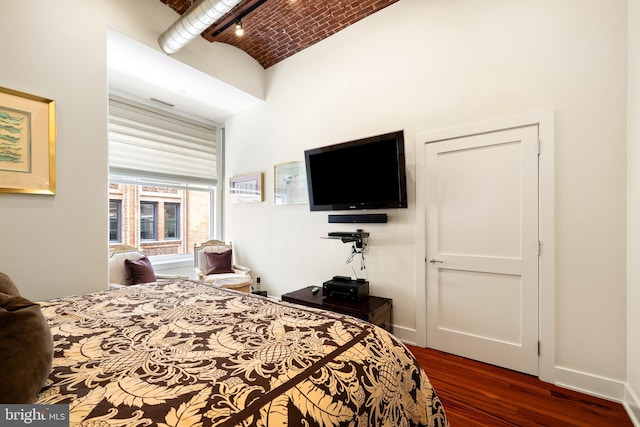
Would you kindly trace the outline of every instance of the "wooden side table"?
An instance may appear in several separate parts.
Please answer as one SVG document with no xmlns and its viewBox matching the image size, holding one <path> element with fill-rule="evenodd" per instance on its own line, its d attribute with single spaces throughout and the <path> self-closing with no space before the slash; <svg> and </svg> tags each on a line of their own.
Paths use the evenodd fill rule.
<svg viewBox="0 0 640 427">
<path fill-rule="evenodd" d="M 306 306 L 318 308 L 342 314 L 350 315 L 369 322 L 378 326 L 392 333 L 392 299 L 374 296 L 368 296 L 357 302 L 353 302 L 328 298 L 323 296 L 321 287 L 317 294 L 312 294 L 313 285 L 305 288 L 282 295 L 281 300 Z"/>
</svg>

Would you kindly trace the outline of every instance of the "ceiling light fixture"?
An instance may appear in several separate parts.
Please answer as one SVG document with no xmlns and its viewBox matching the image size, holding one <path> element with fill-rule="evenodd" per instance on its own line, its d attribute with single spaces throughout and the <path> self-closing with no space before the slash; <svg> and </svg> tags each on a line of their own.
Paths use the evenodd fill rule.
<svg viewBox="0 0 640 427">
<path fill-rule="evenodd" d="M 235 25 L 235 32 L 236 36 L 240 37 L 244 35 L 244 30 L 241 21 L 237 21 Z"/>
<path fill-rule="evenodd" d="M 237 13 L 230 14 L 230 16 L 220 20 L 211 30 L 210 36 L 214 38 L 216 37 L 233 25 L 236 29 L 238 25 L 242 26 L 242 20 L 247 15 L 254 11 L 258 7 L 263 4 L 267 0 L 247 0 L 242 2 L 243 6 L 239 9 Z"/>
</svg>

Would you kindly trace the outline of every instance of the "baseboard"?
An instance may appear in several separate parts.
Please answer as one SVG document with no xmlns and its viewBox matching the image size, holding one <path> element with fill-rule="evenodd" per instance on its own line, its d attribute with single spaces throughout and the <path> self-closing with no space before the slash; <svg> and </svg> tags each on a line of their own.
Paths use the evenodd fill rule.
<svg viewBox="0 0 640 427">
<path fill-rule="evenodd" d="M 640 427 L 640 399 L 637 393 L 633 392 L 628 383 L 625 386 L 624 400 L 623 405 L 632 422 L 635 427 Z"/>
<path fill-rule="evenodd" d="M 554 384 L 558 386 L 601 398 L 622 403 L 624 398 L 625 390 L 625 384 L 621 381 L 567 368 L 555 366 Z"/>
<path fill-rule="evenodd" d="M 640 400 L 637 394 L 632 391 L 624 382 L 568 368 L 560 367 L 555 366 L 555 379 L 554 384 L 561 387 L 608 400 L 618 402 L 623 404 L 635 427 L 640 427 Z M 396 326 L 394 324 L 393 335 L 401 341 L 411 345 L 415 345 L 416 333 L 415 329 L 412 329 Z"/>
<path fill-rule="evenodd" d="M 393 335 L 397 338 L 404 343 L 406 343 L 411 345 L 415 345 L 416 337 L 416 330 L 398 326 L 394 324 L 393 329 Z"/>
</svg>

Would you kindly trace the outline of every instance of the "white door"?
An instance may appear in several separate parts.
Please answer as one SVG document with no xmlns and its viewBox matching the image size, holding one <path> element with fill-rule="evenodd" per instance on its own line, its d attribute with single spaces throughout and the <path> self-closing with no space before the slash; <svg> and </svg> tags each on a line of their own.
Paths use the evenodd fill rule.
<svg viewBox="0 0 640 427">
<path fill-rule="evenodd" d="M 426 145 L 426 213 L 427 345 L 432 348 L 534 375 L 538 372 L 538 126 L 529 126 L 434 142 Z"/>
</svg>

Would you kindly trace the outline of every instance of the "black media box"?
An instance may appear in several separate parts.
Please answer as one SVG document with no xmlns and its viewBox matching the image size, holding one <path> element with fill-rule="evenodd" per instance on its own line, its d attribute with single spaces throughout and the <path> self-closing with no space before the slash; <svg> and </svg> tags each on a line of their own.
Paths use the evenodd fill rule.
<svg viewBox="0 0 640 427">
<path fill-rule="evenodd" d="M 369 295 L 369 282 L 361 279 L 359 280 L 337 280 L 333 279 L 323 283 L 323 296 L 333 299 L 338 299 L 352 302 L 356 302 L 361 300 Z"/>
</svg>

